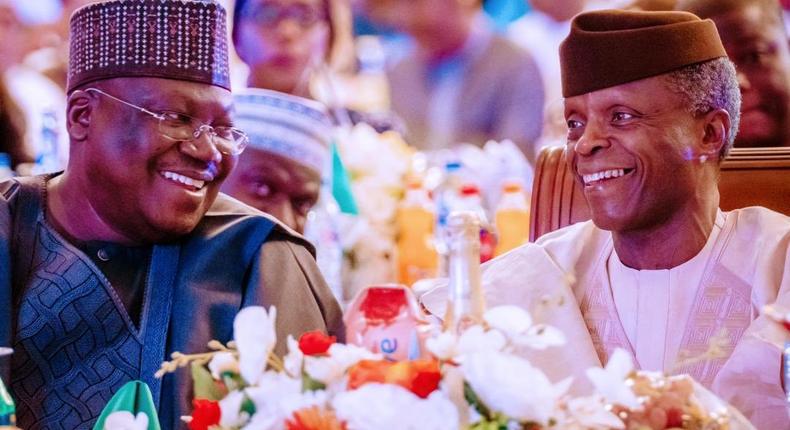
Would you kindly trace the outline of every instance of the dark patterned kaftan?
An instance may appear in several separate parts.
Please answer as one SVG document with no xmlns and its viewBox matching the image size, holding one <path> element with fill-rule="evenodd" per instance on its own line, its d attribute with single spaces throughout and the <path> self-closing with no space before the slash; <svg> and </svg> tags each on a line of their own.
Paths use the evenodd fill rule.
<svg viewBox="0 0 790 430">
<path fill-rule="evenodd" d="M 341 311 L 319 273 L 309 247 L 301 239 L 266 216 L 221 194 L 193 233 L 174 244 L 153 246 L 145 283 L 138 331 L 114 288 L 90 258 L 59 235 L 47 220 L 44 209 L 46 176 L 0 183 L 0 305 L 13 312 L 0 313 L 0 346 L 13 345 L 15 352 L 10 361 L 0 359 L 0 370 L 17 402 L 19 426 L 27 430 L 90 428 L 113 393 L 128 380 L 140 379 L 150 385 L 163 429 L 184 428 L 178 417 L 190 414 L 191 381 L 187 369 L 157 380 L 152 375 L 172 351 L 203 352 L 211 338 L 226 342 L 232 338 L 232 319 L 242 306 L 253 305 L 278 306 L 278 351 L 282 353 L 287 334 L 296 336 L 308 330 L 321 329 L 342 337 Z"/>
</svg>

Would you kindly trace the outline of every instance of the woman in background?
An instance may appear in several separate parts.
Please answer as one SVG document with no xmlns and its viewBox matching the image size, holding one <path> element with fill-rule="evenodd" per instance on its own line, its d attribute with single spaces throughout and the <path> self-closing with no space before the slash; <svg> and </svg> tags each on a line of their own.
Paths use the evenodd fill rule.
<svg viewBox="0 0 790 430">
<path fill-rule="evenodd" d="M 309 98 L 316 97 L 309 91 L 316 74 L 328 71 L 337 72 L 350 69 L 353 59 L 353 46 L 350 8 L 347 0 L 238 0 L 235 4 L 232 33 L 236 51 L 241 60 L 250 68 L 246 86 L 268 89 Z"/>
</svg>

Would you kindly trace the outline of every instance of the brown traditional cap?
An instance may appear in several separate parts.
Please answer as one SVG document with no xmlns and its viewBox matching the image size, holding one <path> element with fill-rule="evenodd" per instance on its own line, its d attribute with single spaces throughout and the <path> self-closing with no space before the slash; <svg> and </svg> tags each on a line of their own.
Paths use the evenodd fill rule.
<svg viewBox="0 0 790 430">
<path fill-rule="evenodd" d="M 158 77 L 210 84 L 230 90 L 226 22 L 226 13 L 223 7 L 214 0 L 111 0 L 87 5 L 75 11 L 70 20 L 70 52 L 67 89 L 69 93 L 80 85 L 103 79 L 122 77 Z"/>
<path fill-rule="evenodd" d="M 712 20 L 703 20 L 687 12 L 655 12 L 612 10 L 602 10 L 580 14 L 573 19 L 569 36 L 561 43 L 560 56 L 562 75 L 563 97 L 570 97 L 666 73 L 682 67 L 727 56 Z"/>
</svg>

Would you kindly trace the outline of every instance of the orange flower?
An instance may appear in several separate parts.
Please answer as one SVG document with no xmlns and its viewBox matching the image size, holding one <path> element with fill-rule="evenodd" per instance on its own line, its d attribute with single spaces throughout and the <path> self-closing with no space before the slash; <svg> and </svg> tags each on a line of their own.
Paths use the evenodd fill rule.
<svg viewBox="0 0 790 430">
<path fill-rule="evenodd" d="M 328 336 L 322 332 L 317 330 L 315 331 L 307 332 L 302 335 L 298 341 L 299 347 L 303 354 L 310 356 L 321 355 L 326 354 L 331 345 L 336 342 L 336 336 Z"/>
<path fill-rule="evenodd" d="M 425 398 L 438 388 L 441 377 L 438 361 L 425 359 L 420 360 L 395 362 L 385 361 L 362 360 L 350 369 L 348 385 L 350 389 L 355 389 L 367 383 L 375 382 L 399 385 L 409 390 L 421 398 Z"/>
<path fill-rule="evenodd" d="M 328 410 L 315 406 L 298 410 L 293 413 L 293 419 L 286 420 L 286 430 L 346 430 L 345 424 L 340 422 L 333 411 Z"/>
</svg>

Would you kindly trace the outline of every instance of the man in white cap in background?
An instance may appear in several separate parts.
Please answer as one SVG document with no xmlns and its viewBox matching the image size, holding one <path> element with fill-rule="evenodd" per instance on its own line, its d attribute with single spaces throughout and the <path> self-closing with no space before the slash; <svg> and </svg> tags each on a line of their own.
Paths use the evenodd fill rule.
<svg viewBox="0 0 790 430">
<path fill-rule="evenodd" d="M 261 89 L 246 89 L 233 95 L 236 108 L 233 122 L 248 134 L 250 143 L 235 169 L 225 182 L 221 190 L 257 209 L 272 215 L 297 232 L 303 233 L 308 212 L 318 202 L 323 172 L 327 169 L 330 158 L 331 121 L 323 105 L 315 101 L 274 91 Z"/>
</svg>

